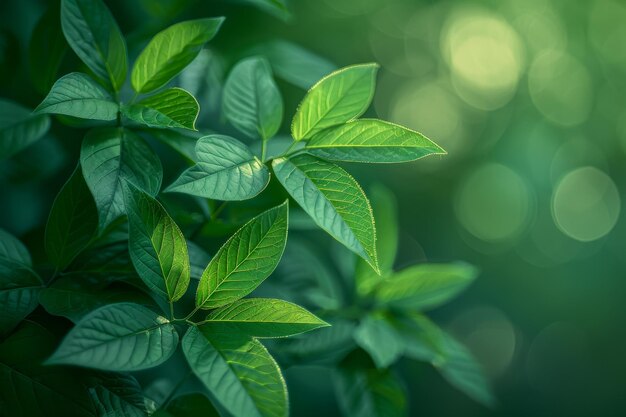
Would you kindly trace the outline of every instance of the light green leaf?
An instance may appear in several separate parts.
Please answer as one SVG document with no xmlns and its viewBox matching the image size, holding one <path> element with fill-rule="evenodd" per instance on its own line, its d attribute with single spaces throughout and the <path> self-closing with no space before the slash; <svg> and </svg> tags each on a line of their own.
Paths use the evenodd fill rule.
<svg viewBox="0 0 626 417">
<path fill-rule="evenodd" d="M 0 229 L 0 262 L 11 261 L 28 267 L 32 266 L 32 262 L 30 254 L 27 248 L 23 245 L 21 241 L 9 233 L 2 229 Z"/>
<path fill-rule="evenodd" d="M 218 18 L 209 18 L 186 21 L 175 24 L 157 34 L 140 54 L 134 65 L 131 76 L 132 87 L 139 93 L 147 93 L 163 86 L 187 66 L 198 54 L 204 45 L 213 38 L 219 29 L 224 19 L 222 16 Z"/>
<path fill-rule="evenodd" d="M 50 125 L 50 118 L 46 115 L 35 115 L 29 110 L 15 103 L 6 100 L 0 99 L 0 160 L 6 159 L 37 141 L 47 133 Z"/>
<path fill-rule="evenodd" d="M 376 244 L 379 266 L 383 277 L 388 276 L 392 271 L 397 251 L 398 243 L 398 233 L 397 206 L 395 198 L 392 192 L 381 184 L 374 184 L 369 191 L 369 195 L 373 210 L 377 232 L 377 237 Z M 362 297 L 370 294 L 375 287 L 382 281 L 381 276 L 377 275 L 369 266 L 366 262 L 359 258 L 355 267 L 355 283 L 357 293 Z"/>
<path fill-rule="evenodd" d="M 196 165 L 184 171 L 178 179 L 164 191 L 169 192 L 179 192 L 217 200 L 234 201 L 249 199 L 260 193 L 269 184 L 270 174 L 266 166 L 242 143 L 230 137 L 221 135 L 211 135 L 200 138 L 197 142 L 195 150 L 196 158 Z"/>
<path fill-rule="evenodd" d="M 99 213 L 99 226 L 101 230 L 125 212 L 122 190 L 122 184 L 124 180 L 129 182 L 151 195 L 156 195 L 161 185 L 162 169 L 159 158 L 143 139 L 130 131 L 123 128 L 105 128 L 90 131 L 83 141 L 80 158 L 84 178 L 94 197 Z"/>
<path fill-rule="evenodd" d="M 374 417 L 403 417 L 407 415 L 407 394 L 405 388 L 389 370 L 383 370 L 348 368 L 341 368 L 336 371 L 334 382 L 337 389 L 337 399 L 345 416 Z"/>
<path fill-rule="evenodd" d="M 147 413 L 141 388 L 135 378 L 129 374 L 115 373 L 104 373 L 97 375 L 94 379 L 97 385 L 88 388 L 95 407 L 99 416 L 114 417 L 147 417 Z"/>
<path fill-rule="evenodd" d="M 40 113 L 61 114 L 85 119 L 111 121 L 117 118 L 119 107 L 108 92 L 86 74 L 75 72 L 66 75 L 56 81 L 51 90 L 43 101 L 35 110 L 36 113 Z"/>
<path fill-rule="evenodd" d="M 118 25 L 102 0 L 62 0 L 61 11 L 61 20 L 63 32 L 68 43 L 81 60 L 99 77 L 109 82 L 115 91 L 119 91 L 124 83 L 127 71 L 127 57 L 126 44 Z"/>
<path fill-rule="evenodd" d="M 384 281 L 377 289 L 375 296 L 380 303 L 398 308 L 415 311 L 422 311 L 431 309 L 447 302 L 465 289 L 477 276 L 478 270 L 471 265 L 460 263 L 453 263 L 449 264 L 422 264 L 413 266 L 396 273 Z"/>
<path fill-rule="evenodd" d="M 307 90 L 321 78 L 335 70 L 336 66 L 329 61 L 309 51 L 294 43 L 277 39 L 259 45 L 253 49 L 253 53 L 261 54 L 267 58 L 270 63 L 275 74 L 284 80 L 294 85 Z"/>
<path fill-rule="evenodd" d="M 368 315 L 361 321 L 354 334 L 354 338 L 357 344 L 369 354 L 378 368 L 387 368 L 403 355 L 404 345 L 391 324 L 383 316 L 377 315 Z"/>
<path fill-rule="evenodd" d="M 420 133 L 392 123 L 374 119 L 360 119 L 348 122 L 342 125 L 323 130 L 313 136 L 306 144 L 307 152 L 325 159 L 338 161 L 376 163 L 390 163 L 412 161 L 433 154 L 445 154 L 445 151 Z"/>
<path fill-rule="evenodd" d="M 214 311 L 207 316 L 206 322 L 210 333 L 214 328 L 224 327 L 252 337 L 265 338 L 285 337 L 313 330 L 320 327 L 330 326 L 328 324 L 303 308 L 290 302 L 274 299 L 256 298 L 240 300 Z"/>
<path fill-rule="evenodd" d="M 51 262 L 60 270 L 68 266 L 77 255 L 86 247 L 97 230 L 98 224 L 98 212 L 92 196 L 83 177 L 80 166 L 78 166 L 70 178 L 65 184 L 55 199 L 46 225 L 45 238 L 45 249 Z"/>
<path fill-rule="evenodd" d="M 291 129 L 293 138 L 297 141 L 309 138 L 326 128 L 342 124 L 358 117 L 366 111 L 370 104 L 374 94 L 376 73 L 379 68 L 378 64 L 371 63 L 345 67 L 330 74 L 323 78 L 310 89 L 300 104 L 293 119 Z"/>
<path fill-rule="evenodd" d="M 279 417 L 288 415 L 287 387 L 277 364 L 261 343 L 254 339 L 226 333 L 212 333 L 192 326 L 185 335 L 182 343 L 183 351 L 192 370 L 219 404 L 233 417 Z"/>
<path fill-rule="evenodd" d="M 345 246 L 368 262 L 375 271 L 379 270 L 375 246 L 376 236 L 373 214 L 367 197 L 357 182 L 343 169 L 329 162 L 324 161 L 310 155 L 303 154 L 290 158 L 278 158 L 273 161 L 274 172 L 278 179 L 287 191 L 319 226 Z"/>
<path fill-rule="evenodd" d="M 151 127 L 164 128 L 183 128 L 192 130 L 196 130 L 195 124 L 199 111 L 199 105 L 195 98 L 188 92 L 180 88 L 171 88 L 153 95 L 134 104 L 122 107 L 122 111 L 125 116 L 134 121 Z"/>
<path fill-rule="evenodd" d="M 405 355 L 418 360 L 431 362 L 435 367 L 448 382 L 474 400 L 489 407 L 493 407 L 496 402 L 491 386 L 485 376 L 481 366 L 468 349 L 426 317 L 422 315 L 413 314 L 398 323 L 398 331 L 405 339 Z"/>
<path fill-rule="evenodd" d="M 232 125 L 247 136 L 254 139 L 259 137 L 265 141 L 274 136 L 280 127 L 283 115 L 283 102 L 279 91 L 272 77 L 271 69 L 265 58 L 253 57 L 241 61 L 233 68 L 225 84 L 223 95 L 223 114 Z"/>
<path fill-rule="evenodd" d="M 139 275 L 149 288 L 159 295 L 171 302 L 180 299 L 184 294 L 189 284 L 190 276 L 190 267 L 186 241 L 180 229 L 158 201 L 129 183 L 125 183 L 123 187 L 126 208 L 129 221 L 129 250 L 133 264 Z"/>
<path fill-rule="evenodd" d="M 196 296 L 196 305 L 204 309 L 221 307 L 238 300 L 251 292 L 274 271 L 280 260 L 286 244 L 288 223 L 288 201 L 262 213 L 251 220 L 240 229 L 222 246 L 206 268 L 200 280 Z"/>
<path fill-rule="evenodd" d="M 48 359 L 47 364 L 66 364 L 113 371 L 135 371 L 156 366 L 164 362 L 174 353 L 178 340 L 178 336 L 173 326 L 167 319 L 140 305 L 129 303 L 109 304 L 94 311 L 78 323 L 66 336 L 54 354 Z"/>
</svg>

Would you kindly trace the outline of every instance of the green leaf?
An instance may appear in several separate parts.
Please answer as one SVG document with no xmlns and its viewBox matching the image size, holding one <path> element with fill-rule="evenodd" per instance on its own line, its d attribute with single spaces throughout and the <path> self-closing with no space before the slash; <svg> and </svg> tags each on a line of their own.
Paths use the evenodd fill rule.
<svg viewBox="0 0 626 417">
<path fill-rule="evenodd" d="M 370 104 L 374 94 L 376 73 L 379 68 L 378 64 L 370 63 L 346 67 L 336 71 L 323 78 L 310 89 L 300 104 L 293 119 L 291 129 L 293 138 L 297 141 L 309 138 L 326 128 L 342 124 L 358 117 L 366 111 Z"/>
<path fill-rule="evenodd" d="M 384 281 L 377 289 L 375 296 L 380 303 L 398 308 L 415 311 L 422 311 L 434 308 L 449 301 L 465 289 L 477 276 L 478 270 L 471 265 L 460 263 L 453 263 L 449 264 L 422 264 L 413 266 L 396 273 Z"/>
<path fill-rule="evenodd" d="M 198 393 L 193 393 L 180 396 L 171 401 L 165 410 L 173 417 L 220 417 L 220 415 L 210 401 L 205 395 Z"/>
<path fill-rule="evenodd" d="M 251 292 L 274 271 L 280 260 L 286 244 L 288 223 L 288 201 L 264 212 L 252 219 L 234 234 L 219 250 L 208 265 L 200 280 L 196 296 L 196 305 L 204 309 L 221 307 L 238 300 Z"/>
<path fill-rule="evenodd" d="M 178 179 L 164 191 L 169 192 L 179 192 L 212 199 L 227 201 L 236 201 L 249 199 L 259 194 L 269 184 L 270 174 L 266 166 L 242 143 L 230 137 L 221 135 L 210 135 L 201 138 L 197 141 L 195 151 L 197 164 L 183 172 Z"/>
<path fill-rule="evenodd" d="M 0 99 L 0 160 L 8 158 L 18 152 L 32 144 L 44 136 L 48 131 L 50 124 L 50 118 L 46 115 L 35 115 L 29 110 L 15 103 L 6 100 Z"/>
<path fill-rule="evenodd" d="M 62 0 L 61 13 L 61 20 L 63 32 L 68 43 L 81 60 L 99 77 L 109 82 L 115 91 L 119 91 L 124 83 L 127 71 L 127 59 L 126 44 L 118 25 L 102 0 Z"/>
<path fill-rule="evenodd" d="M 182 341 L 183 351 L 194 373 L 211 393 L 212 397 L 229 413 L 235 417 L 279 417 L 288 415 L 287 387 L 277 364 L 261 343 L 254 339 L 226 333 L 213 333 L 193 327 L 188 330 Z"/>
<path fill-rule="evenodd" d="M 294 85 L 307 90 L 321 78 L 332 71 L 336 70 L 336 66 L 326 59 L 311 52 L 294 43 L 278 39 L 261 44 L 252 50 L 253 52 L 265 56 L 270 63 L 275 74 L 284 80 Z"/>
<path fill-rule="evenodd" d="M 190 267 L 186 241 L 180 229 L 158 201 L 127 182 L 124 186 L 124 194 L 129 223 L 129 250 L 132 261 L 140 277 L 152 291 L 171 302 L 180 299 L 184 294 L 189 284 L 190 276 Z"/>
<path fill-rule="evenodd" d="M 265 58 L 253 57 L 241 61 L 233 68 L 225 84 L 223 95 L 223 114 L 232 125 L 247 136 L 254 139 L 259 138 L 266 140 L 274 136 L 280 127 L 283 115 L 283 102 L 279 91 L 272 77 L 271 69 Z"/>
<path fill-rule="evenodd" d="M 122 190 L 122 181 L 127 181 L 151 195 L 156 195 L 160 187 L 162 178 L 162 168 L 159 158 L 143 139 L 130 131 L 123 128 L 104 128 L 90 131 L 84 138 L 81 149 L 80 160 L 85 180 L 93 195 L 99 212 L 99 226 L 101 230 L 125 212 Z"/>
<path fill-rule="evenodd" d="M 191 164 L 195 163 L 195 149 L 198 139 L 203 136 L 200 132 L 188 130 L 179 130 L 152 128 L 145 128 L 140 130 L 140 132 L 145 132 L 151 137 L 166 145 L 174 150 L 188 162 Z"/>
<path fill-rule="evenodd" d="M 394 328 L 383 316 L 370 314 L 365 317 L 360 323 L 354 333 L 354 338 L 358 345 L 364 349 L 370 356 L 373 360 L 377 368 L 387 368 L 399 359 L 403 353 L 404 347 L 402 340 L 398 337 Z"/>
<path fill-rule="evenodd" d="M 0 262 L 9 261 L 18 263 L 28 267 L 32 266 L 32 262 L 30 254 L 27 248 L 23 245 L 21 241 L 9 233 L 2 229 L 0 229 Z"/>
<path fill-rule="evenodd" d="M 389 370 L 381 370 L 350 368 L 341 368 L 336 371 L 334 381 L 337 388 L 337 398 L 341 409 L 346 416 L 372 417 L 403 417 L 407 415 L 407 391 L 397 378 Z"/>
<path fill-rule="evenodd" d="M 43 287 L 43 283 L 37 274 L 28 267 L 20 263 L 10 261 L 0 257 L 0 335 L 9 333 L 14 327 L 34 310 L 38 304 L 38 295 Z"/>
<path fill-rule="evenodd" d="M 95 407 L 99 416 L 114 417 L 147 417 L 147 413 L 141 388 L 135 378 L 127 374 L 104 373 L 94 378 L 97 383 L 94 387 L 90 387 L 89 391 Z"/>
<path fill-rule="evenodd" d="M 290 158 L 278 158 L 273 161 L 274 172 L 278 179 L 287 191 L 320 227 L 352 251 L 367 261 L 375 271 L 379 271 L 375 246 L 376 236 L 373 214 L 367 197 L 357 182 L 343 169 L 333 164 L 309 155 L 303 154 Z"/>
<path fill-rule="evenodd" d="M 171 88 L 153 95 L 134 104 L 122 107 L 122 111 L 125 116 L 134 121 L 151 127 L 162 128 L 183 128 L 192 130 L 196 130 L 195 124 L 199 111 L 199 105 L 195 98 L 188 92 L 180 88 Z"/>
<path fill-rule="evenodd" d="M 41 325 L 29 321 L 23 323 L 7 338 L 0 345 L 0 401 L 2 413 L 7 416 L 47 417 L 56 416 L 98 417 L 81 371 L 75 368 L 42 366 L 41 363 L 56 345 L 56 338 Z"/>
<path fill-rule="evenodd" d="M 87 75 L 81 73 L 75 72 L 66 75 L 56 81 L 51 90 L 43 101 L 35 110 L 36 113 L 42 113 L 59 114 L 86 119 L 110 121 L 116 119 L 119 110 L 119 106 L 105 89 Z"/>
<path fill-rule="evenodd" d="M 323 130 L 313 136 L 306 144 L 307 152 L 325 159 L 338 161 L 376 163 L 391 163 L 411 161 L 433 154 L 445 154 L 445 151 L 420 133 L 392 123 L 374 119 L 358 119 L 338 126 Z"/>
<path fill-rule="evenodd" d="M 310 331 L 320 327 L 330 326 L 328 324 L 303 308 L 292 303 L 283 300 L 260 298 L 252 298 L 239 300 L 227 306 L 214 311 L 208 315 L 206 321 L 209 332 L 221 326 L 252 337 L 265 338 L 285 337 Z"/>
<path fill-rule="evenodd" d="M 60 4 L 56 3 L 51 5 L 38 21 L 33 31 L 29 44 L 28 52 L 30 77 L 33 84 L 37 91 L 42 94 L 46 94 L 50 89 L 57 78 L 57 74 L 68 47 L 62 32 L 60 18 Z"/>
<path fill-rule="evenodd" d="M 46 225 L 45 238 L 45 248 L 49 258 L 58 270 L 62 270 L 69 265 L 76 256 L 86 247 L 97 230 L 98 224 L 98 212 L 92 196 L 84 180 L 80 166 L 78 166 L 70 178 L 65 184 L 55 199 Z"/>
<path fill-rule="evenodd" d="M 213 38 L 219 29 L 224 19 L 222 16 L 218 18 L 209 18 L 186 21 L 175 24 L 157 34 L 140 54 L 134 65 L 131 76 L 132 87 L 139 93 L 147 93 L 163 86 L 187 66 L 198 54 L 205 44 Z"/>
<path fill-rule="evenodd" d="M 377 232 L 376 246 L 381 275 L 386 276 L 392 273 L 393 266 L 396 256 L 398 244 L 398 235 L 397 204 L 394 196 L 392 192 L 381 184 L 374 184 L 369 191 L 369 195 L 373 210 Z M 374 272 L 365 261 L 360 258 L 357 261 L 354 274 L 355 278 L 356 292 L 362 297 L 370 294 L 377 285 L 382 282 L 381 277 Z"/>
<path fill-rule="evenodd" d="M 481 366 L 472 355 L 470 351 L 453 337 L 441 329 L 426 317 L 421 315 L 414 314 L 399 323 L 398 331 L 405 337 L 405 354 L 414 359 L 431 362 L 435 367 L 448 382 L 474 400 L 489 407 L 493 407 L 496 402 L 491 386 L 485 376 Z"/>
<path fill-rule="evenodd" d="M 47 364 L 66 364 L 113 371 L 135 371 L 154 367 L 164 362 L 174 353 L 179 338 L 173 326 L 167 319 L 140 305 L 129 303 L 119 303 L 105 306 L 84 317 L 66 336 L 54 354 L 48 359 Z"/>
<path fill-rule="evenodd" d="M 94 310 L 108 304 L 124 302 L 131 302 L 148 307 L 154 306 L 154 300 L 138 290 L 119 285 L 117 286 L 103 287 L 108 283 L 100 284 L 89 284 L 82 280 L 70 275 L 57 280 L 50 286 L 42 290 L 39 296 L 39 302 L 48 313 L 52 315 L 65 317 L 72 321 L 76 324 L 89 313 Z M 93 278 L 95 274 L 87 274 L 88 278 Z"/>
<path fill-rule="evenodd" d="M 284 20 L 288 20 L 291 16 L 291 14 L 288 8 L 285 0 L 243 0 L 243 2 L 253 5 L 259 9 L 277 17 Z"/>
</svg>

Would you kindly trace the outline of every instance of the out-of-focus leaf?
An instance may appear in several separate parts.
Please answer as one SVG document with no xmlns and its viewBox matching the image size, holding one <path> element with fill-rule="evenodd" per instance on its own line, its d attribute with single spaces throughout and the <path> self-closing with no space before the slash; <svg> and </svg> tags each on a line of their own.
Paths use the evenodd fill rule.
<svg viewBox="0 0 626 417">
<path fill-rule="evenodd" d="M 404 346 L 396 331 L 393 327 L 383 316 L 370 314 L 365 317 L 360 323 L 354 333 L 354 338 L 357 344 L 369 354 L 378 368 L 387 368 L 392 364 L 403 354 Z"/>
<path fill-rule="evenodd" d="M 56 79 L 59 68 L 68 48 L 61 28 L 60 13 L 59 5 L 51 5 L 37 23 L 30 39 L 28 52 L 30 75 L 33 84 L 39 93 L 44 94 L 48 92 Z"/>
<path fill-rule="evenodd" d="M 50 121 L 48 115 L 33 115 L 30 110 L 10 101 L 0 99 L 0 160 L 5 159 L 15 154 L 43 137 L 49 129 Z"/>
</svg>

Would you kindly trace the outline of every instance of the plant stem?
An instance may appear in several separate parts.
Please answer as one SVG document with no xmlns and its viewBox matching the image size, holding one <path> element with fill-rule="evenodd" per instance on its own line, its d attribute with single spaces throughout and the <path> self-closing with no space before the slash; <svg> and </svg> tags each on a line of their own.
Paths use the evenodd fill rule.
<svg viewBox="0 0 626 417">
<path fill-rule="evenodd" d="M 170 299 L 169 303 L 170 311 L 170 320 L 174 321 L 175 319 L 176 321 L 174 314 L 174 308 L 173 303 Z"/>
<path fill-rule="evenodd" d="M 265 163 L 266 157 L 267 146 L 267 142 L 264 140 L 262 140 L 261 160 L 264 164 Z"/>
</svg>

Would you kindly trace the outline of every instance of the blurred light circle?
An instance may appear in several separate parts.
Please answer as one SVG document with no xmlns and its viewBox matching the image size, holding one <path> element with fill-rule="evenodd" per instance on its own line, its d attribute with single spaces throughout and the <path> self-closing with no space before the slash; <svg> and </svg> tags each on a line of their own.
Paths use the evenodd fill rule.
<svg viewBox="0 0 626 417">
<path fill-rule="evenodd" d="M 491 110 L 501 107 L 513 97 L 524 66 L 524 56 L 523 45 L 516 31 L 504 20 L 496 15 L 487 12 L 466 10 L 462 13 L 457 13 L 451 18 L 443 32 L 442 46 L 444 55 L 451 69 L 453 83 L 462 98 L 474 107 L 485 110 Z"/>
<path fill-rule="evenodd" d="M 552 197 L 552 212 L 554 220 L 561 231 L 572 238 L 584 242 L 591 241 L 601 238 L 610 232 L 616 224 L 620 213 L 621 203 L 618 189 L 610 177 L 596 168 L 588 166 L 576 169 L 563 177 L 557 185 Z"/>
<path fill-rule="evenodd" d="M 471 234 L 481 240 L 491 242 L 499 242 L 512 240 L 520 236 L 528 224 L 531 212 L 531 197 L 527 184 L 519 175 L 509 168 L 503 165 L 494 163 L 488 163 L 476 170 L 463 182 L 456 195 L 454 208 L 456 216 L 463 227 Z"/>
<path fill-rule="evenodd" d="M 550 171 L 551 177 L 555 182 L 566 173 L 581 166 L 593 166 L 600 169 L 606 169 L 608 166 L 605 154 L 601 148 L 595 143 L 590 141 L 583 137 L 574 137 L 561 144 L 553 158 Z"/>
<path fill-rule="evenodd" d="M 390 112 L 389 116 L 392 121 L 420 132 L 428 137 L 432 138 L 452 155 L 463 146 L 464 129 L 461 112 L 458 105 L 458 99 L 437 82 L 433 82 L 425 85 L 413 84 L 406 84 L 399 88 L 399 92 L 392 100 L 390 104 Z"/>
<path fill-rule="evenodd" d="M 545 50 L 564 50 L 567 46 L 567 34 L 559 17 L 551 10 L 538 10 L 529 10 L 517 16 L 514 21 L 515 26 L 524 37 L 530 50 L 535 53 Z"/>
<path fill-rule="evenodd" d="M 532 101 L 536 108 L 549 120 L 562 126 L 573 126 L 584 122 L 588 117 L 592 106 L 593 94 L 592 80 L 586 67 L 579 61 L 567 53 L 556 51 L 547 51 L 538 55 L 533 62 L 529 71 L 528 84 Z"/>
<path fill-rule="evenodd" d="M 589 38 L 593 46 L 600 55 L 604 62 L 614 65 L 622 69 L 626 69 L 626 55 L 624 52 L 624 46 L 626 43 L 626 24 L 626 3 L 620 0 L 595 0 L 589 16 Z"/>
</svg>

